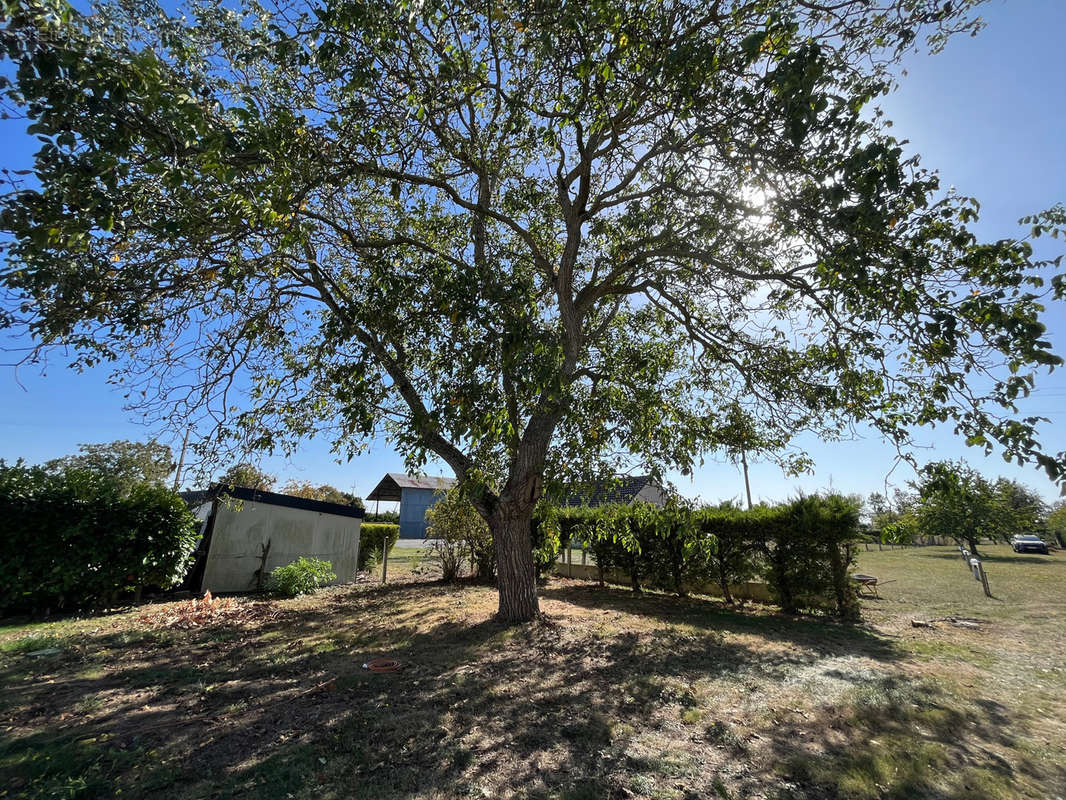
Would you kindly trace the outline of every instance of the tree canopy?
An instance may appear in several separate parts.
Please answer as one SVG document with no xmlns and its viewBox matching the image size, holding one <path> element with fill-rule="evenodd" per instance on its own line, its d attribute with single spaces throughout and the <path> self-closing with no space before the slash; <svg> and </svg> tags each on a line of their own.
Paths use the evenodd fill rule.
<svg viewBox="0 0 1066 800">
<path fill-rule="evenodd" d="M 123 484 L 148 483 L 162 485 L 175 469 L 173 454 L 169 446 L 154 441 L 144 442 L 135 442 L 127 440 L 120 440 L 107 443 L 78 445 L 79 453 L 52 460 L 45 464 L 45 469 L 56 472 L 72 469 L 85 470 L 113 477 Z"/>
<path fill-rule="evenodd" d="M 1059 540 L 1060 545 L 1066 537 L 1066 500 L 1059 500 L 1053 504 L 1047 516 L 1046 523 L 1048 531 L 1055 535 Z"/>
<path fill-rule="evenodd" d="M 362 498 L 340 490 L 328 484 L 316 486 L 309 482 L 291 479 L 279 489 L 282 494 L 344 505 L 348 505 L 358 508 L 365 508 Z"/>
<path fill-rule="evenodd" d="M 267 473 L 255 465 L 247 462 L 240 462 L 229 467 L 218 479 L 218 483 L 224 486 L 245 488 L 262 491 L 272 491 L 276 482 L 276 477 Z"/>
<path fill-rule="evenodd" d="M 1019 239 L 981 243 L 970 230 L 979 206 L 949 191 L 891 133 L 875 102 L 892 88 L 900 54 L 978 29 L 973 0 L 729 0 L 600 0 L 543 4 L 503 0 L 232 2 L 193 0 L 174 13 L 146 0 L 111 0 L 82 15 L 60 0 L 7 0 L 0 44 L 15 71 L 2 87 L 10 113 L 23 114 L 41 143 L 31 177 L 14 175 L 0 205 L 0 225 L 10 235 L 0 282 L 8 293 L 4 323 L 33 333 L 41 347 L 64 345 L 82 365 L 117 360 L 133 401 L 164 419 L 195 419 L 213 438 L 251 450 L 288 451 L 309 435 L 330 436 L 343 456 L 383 430 L 414 467 L 433 455 L 452 466 L 496 536 L 503 619 L 528 619 L 538 610 L 527 528 L 536 498 L 577 478 L 633 466 L 653 474 L 694 468 L 706 451 L 737 444 L 729 423 L 739 412 L 759 442 L 786 442 L 801 429 L 832 437 L 864 421 L 904 449 L 914 426 L 948 424 L 971 444 L 1040 465 L 1057 481 L 1066 473 L 1066 457 L 1040 448 L 1036 418 L 1019 414 L 1014 403 L 1033 386 L 1035 369 L 1058 365 L 1041 321 L 1044 298 L 1064 292 L 1062 280 L 1046 288 L 1028 238 L 1063 228 L 1062 207 L 1034 216 Z"/>
<path fill-rule="evenodd" d="M 915 495 L 896 494 L 896 508 L 881 514 L 883 538 L 895 540 L 906 540 L 916 535 L 950 538 L 966 546 L 977 556 L 980 539 L 1008 541 L 1016 534 L 1033 532 L 1044 528 L 1048 507 L 1037 494 L 1027 487 L 1002 477 L 992 481 L 967 464 L 960 462 L 941 461 L 928 464 L 920 471 L 920 480 L 912 484 Z"/>
</svg>

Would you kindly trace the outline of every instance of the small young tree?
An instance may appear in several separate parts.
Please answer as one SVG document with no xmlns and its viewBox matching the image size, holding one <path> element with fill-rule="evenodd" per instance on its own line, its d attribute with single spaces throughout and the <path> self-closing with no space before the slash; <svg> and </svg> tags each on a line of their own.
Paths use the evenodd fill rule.
<svg viewBox="0 0 1066 800">
<path fill-rule="evenodd" d="M 427 526 L 426 537 L 436 540 L 434 546 L 441 560 L 445 580 L 453 580 L 457 577 L 461 561 L 469 559 L 473 574 L 481 580 L 490 581 L 494 580 L 496 555 L 492 535 L 487 525 L 474 506 L 462 493 L 459 488 L 453 488 L 443 493 L 439 500 L 426 511 Z"/>
</svg>

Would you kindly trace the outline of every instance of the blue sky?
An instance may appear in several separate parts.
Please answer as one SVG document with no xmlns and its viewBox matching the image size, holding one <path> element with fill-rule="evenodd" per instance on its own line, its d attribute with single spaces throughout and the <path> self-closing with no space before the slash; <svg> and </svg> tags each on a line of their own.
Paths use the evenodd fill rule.
<svg viewBox="0 0 1066 800">
<path fill-rule="evenodd" d="M 911 55 L 900 91 L 882 101 L 897 136 L 909 140 L 909 149 L 922 155 L 922 165 L 940 170 L 943 184 L 980 199 L 983 214 L 976 232 L 985 239 L 1019 236 L 1018 218 L 1066 200 L 1066 63 L 1061 46 L 1061 32 L 1066 29 L 1066 3 L 1061 0 L 993 0 L 982 12 L 989 25 L 977 38 L 954 39 L 940 56 Z M 122 408 L 122 397 L 106 384 L 107 371 L 72 373 L 57 356 L 45 371 L 0 367 L 0 458 L 12 461 L 21 456 L 32 464 L 75 451 L 77 443 L 146 438 L 149 432 Z M 915 477 L 910 465 L 895 465 L 895 451 L 872 435 L 855 441 L 828 443 L 807 437 L 799 442 L 817 462 L 814 474 L 789 479 L 771 465 L 755 464 L 750 473 L 755 498 L 775 501 L 800 491 L 834 490 L 867 494 Z M 280 477 L 328 483 L 365 496 L 385 472 L 403 470 L 402 458 L 384 441 L 374 441 L 368 452 L 349 463 L 337 464 L 326 442 L 310 441 L 291 460 L 267 459 L 263 466 Z M 1059 497 L 1058 489 L 1036 468 L 1015 466 L 966 447 L 946 430 L 917 430 L 918 461 L 962 457 L 989 475 L 1004 475 L 1032 486 L 1049 500 Z M 1021 410 L 1050 418 L 1042 433 L 1045 449 L 1051 453 L 1066 449 L 1066 368 L 1038 378 L 1037 389 Z M 736 467 L 709 459 L 692 477 L 672 476 L 682 494 L 710 501 L 740 497 L 744 487 Z M 13 169 L 29 167 L 34 144 L 18 123 L 0 123 L 3 166 Z M 1066 355 L 1066 304 L 1058 304 L 1046 317 L 1056 352 Z M 1052 255 L 1066 249 L 1062 241 L 1045 243 L 1043 253 Z M 445 466 L 431 463 L 429 474 L 450 474 Z"/>
</svg>

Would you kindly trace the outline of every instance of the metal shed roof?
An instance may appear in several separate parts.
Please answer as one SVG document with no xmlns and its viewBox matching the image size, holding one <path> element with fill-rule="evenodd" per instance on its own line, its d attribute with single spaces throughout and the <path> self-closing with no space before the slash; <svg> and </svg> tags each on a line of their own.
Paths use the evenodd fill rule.
<svg viewBox="0 0 1066 800">
<path fill-rule="evenodd" d="M 424 476 L 412 476 L 401 473 L 388 473 L 368 495 L 366 500 L 401 501 L 402 489 L 414 489 L 446 490 L 454 486 L 456 481 L 451 478 Z"/>
<path fill-rule="evenodd" d="M 179 494 L 192 509 L 217 497 L 229 497 L 237 500 L 275 505 L 291 508 L 355 518 L 364 518 L 366 509 L 357 507 L 310 499 L 242 487 L 230 486 L 218 484 L 207 490 L 183 492 Z"/>
</svg>

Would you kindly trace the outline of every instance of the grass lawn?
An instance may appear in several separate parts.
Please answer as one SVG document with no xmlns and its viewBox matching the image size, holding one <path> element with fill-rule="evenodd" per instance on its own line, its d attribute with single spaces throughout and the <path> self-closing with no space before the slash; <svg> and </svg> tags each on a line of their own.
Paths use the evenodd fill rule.
<svg viewBox="0 0 1066 800">
<path fill-rule="evenodd" d="M 141 615 L 163 611 L 159 604 L 106 616 L 0 628 L 0 798 L 450 798 L 454 797 L 603 798 L 896 798 L 1066 798 L 1066 555 L 1015 556 L 1002 546 L 989 549 L 988 572 L 995 599 L 988 599 L 949 547 L 861 553 L 859 569 L 885 580 L 880 599 L 866 600 L 862 625 L 783 615 L 757 605 L 733 610 L 712 599 L 680 599 L 554 579 L 540 593 L 548 621 L 510 629 L 492 622 L 496 596 L 490 588 L 432 584 L 433 562 L 424 552 L 393 552 L 387 586 L 367 582 L 289 601 L 261 602 L 245 619 L 184 630 L 145 623 Z M 374 656 L 397 657 L 408 666 L 403 672 L 378 675 L 361 667 Z M 911 619 L 977 618 L 979 627 L 913 628 Z"/>
</svg>

